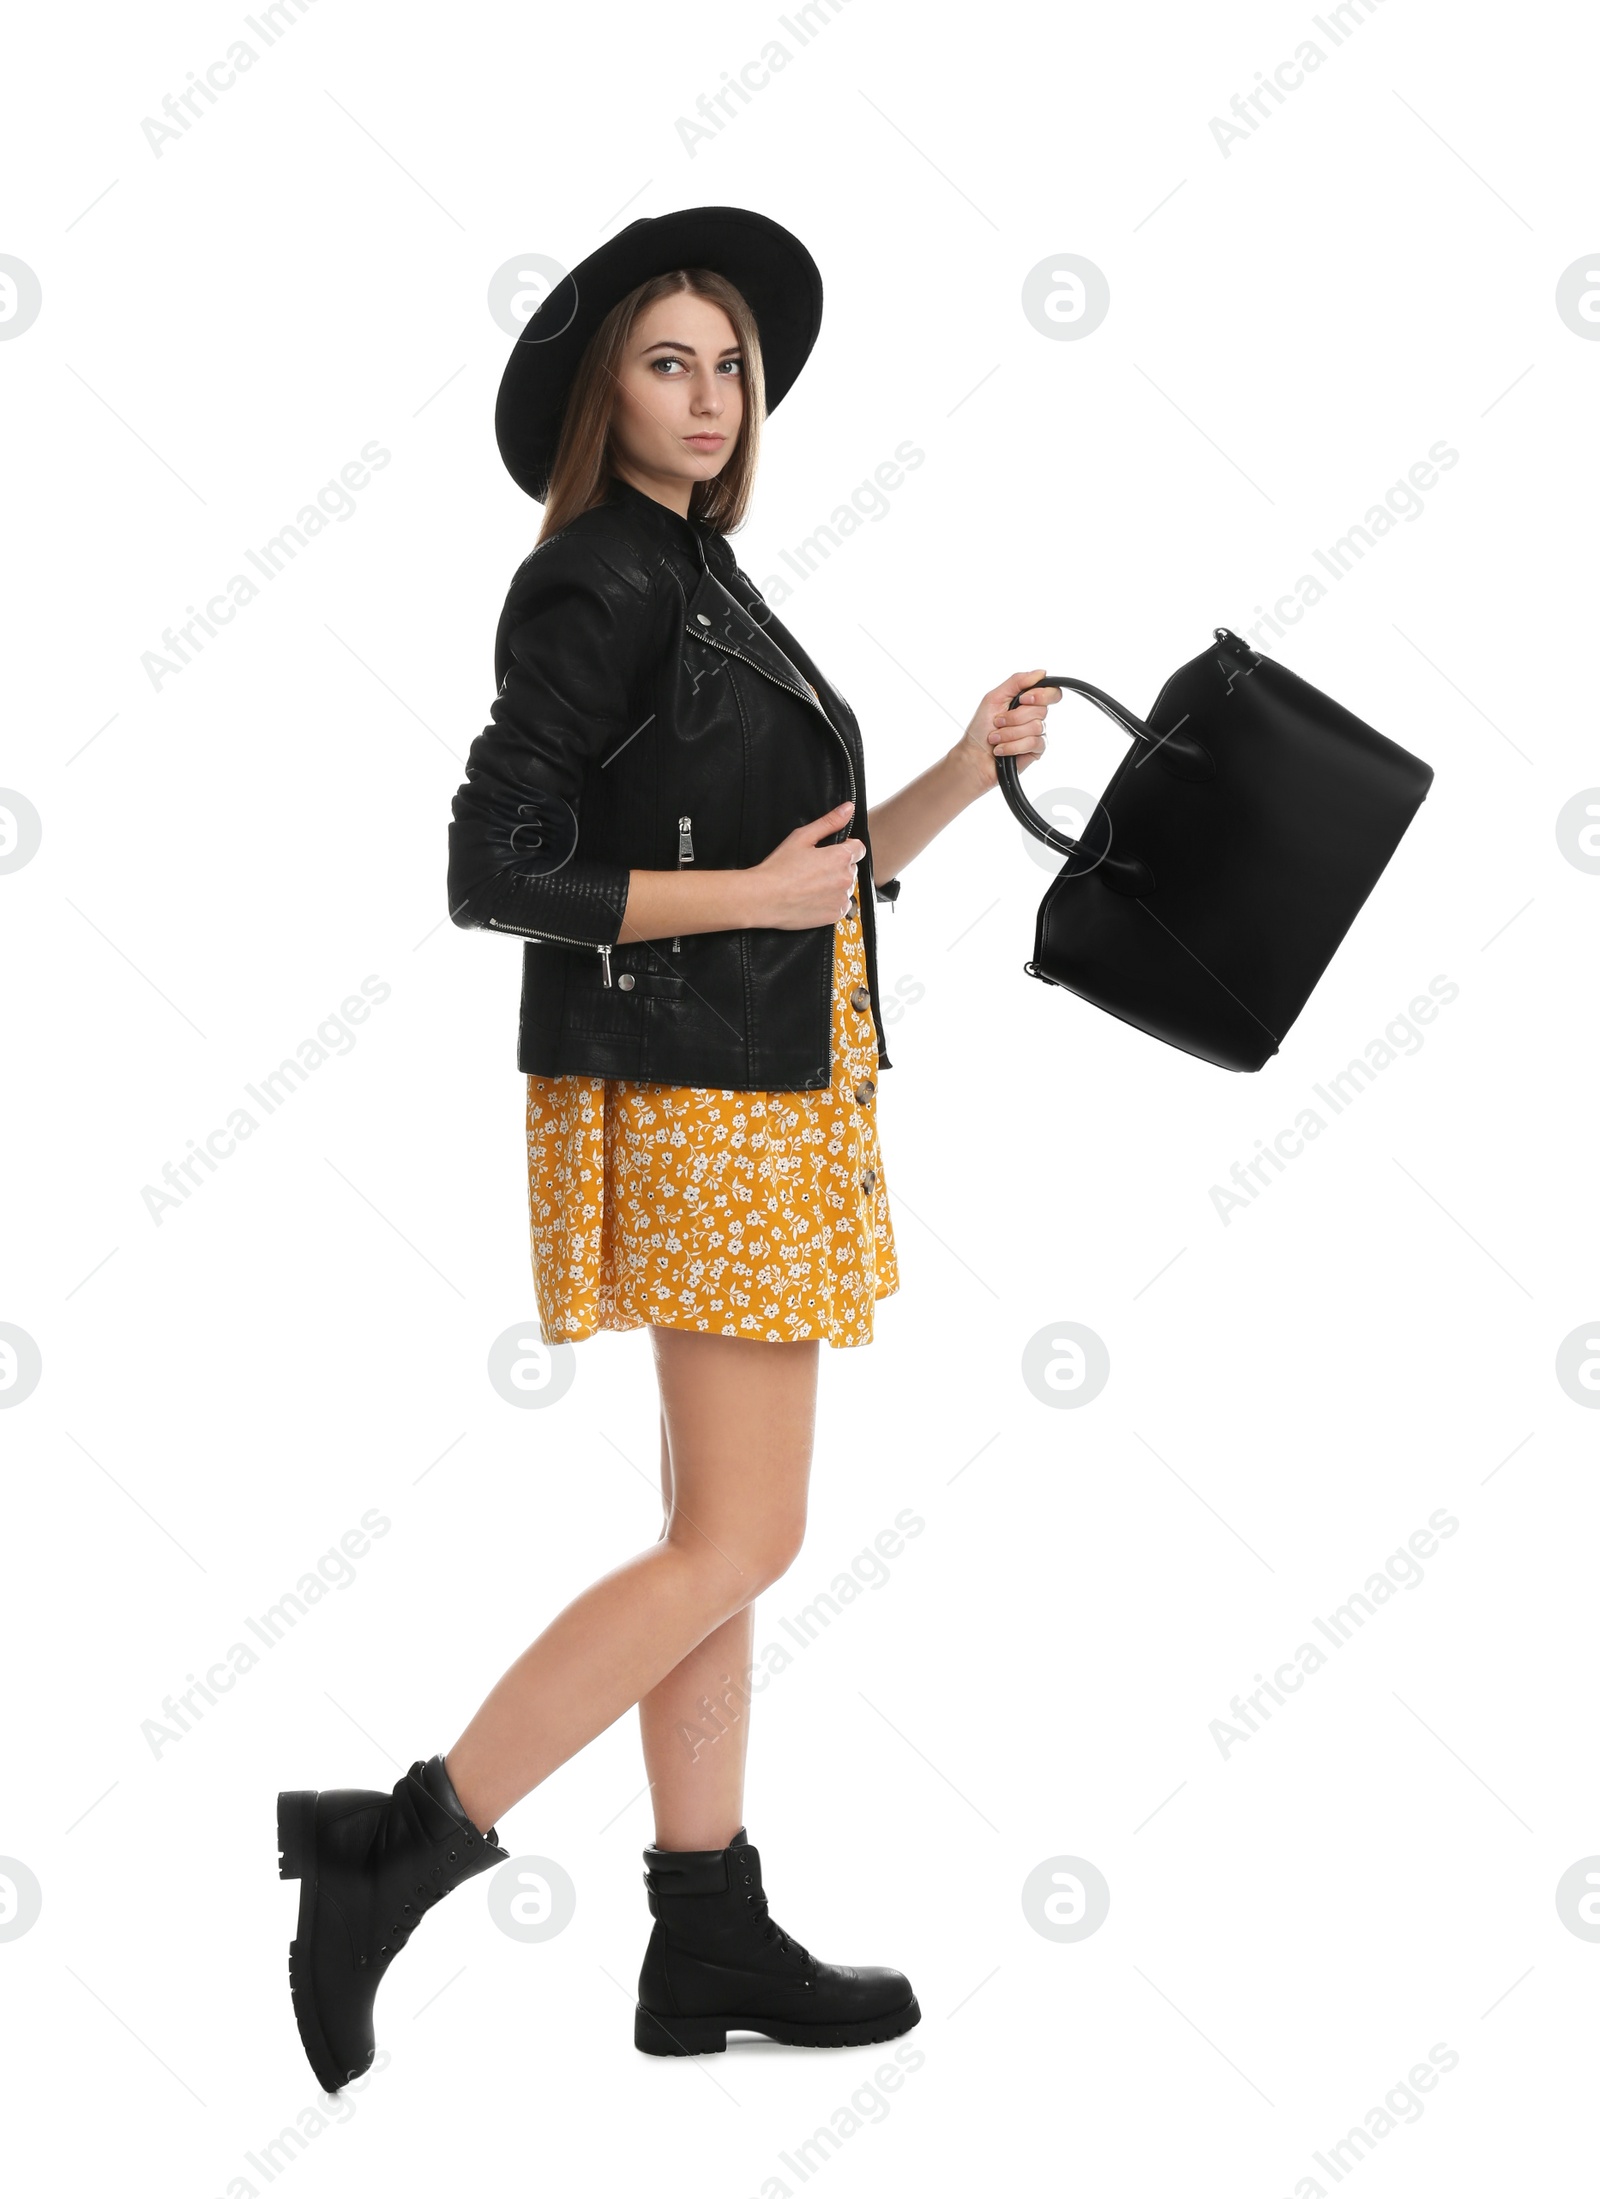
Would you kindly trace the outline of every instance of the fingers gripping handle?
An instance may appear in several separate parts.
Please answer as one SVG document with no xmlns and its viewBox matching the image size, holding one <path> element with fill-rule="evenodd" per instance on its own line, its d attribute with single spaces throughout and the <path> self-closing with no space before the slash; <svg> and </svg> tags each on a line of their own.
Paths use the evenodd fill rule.
<svg viewBox="0 0 1600 2199">
<path fill-rule="evenodd" d="M 1091 701 L 1125 733 L 1145 746 L 1148 757 L 1156 757 L 1178 777 L 1195 781 L 1213 776 L 1214 766 L 1209 752 L 1178 729 L 1163 737 L 1118 701 L 1093 685 L 1067 676 L 1044 674 L 1031 688 L 1056 687 L 1074 692 Z M 1081 843 L 1059 830 L 1035 808 L 1022 788 L 1016 757 L 1001 754 L 995 758 L 999 787 L 1013 815 L 1040 841 L 1066 856 L 1077 853 Z M 1151 876 L 1143 863 L 1104 852 L 1096 865 L 1107 884 L 1136 892 L 1148 890 Z M 1014 708 L 1030 687 L 1012 698 L 1008 708 Z"/>
</svg>

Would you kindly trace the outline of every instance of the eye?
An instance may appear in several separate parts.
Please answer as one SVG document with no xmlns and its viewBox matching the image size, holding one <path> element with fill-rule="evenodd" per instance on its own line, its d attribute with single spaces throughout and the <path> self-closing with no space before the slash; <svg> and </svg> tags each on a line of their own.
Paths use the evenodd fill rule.
<svg viewBox="0 0 1600 2199">
<path fill-rule="evenodd" d="M 742 360 L 735 358 L 719 361 L 719 370 L 724 369 L 731 370 L 731 377 L 736 378 L 742 375 Z"/>
<path fill-rule="evenodd" d="M 660 369 L 675 368 L 681 366 L 682 362 L 671 355 L 664 355 L 650 362 L 653 369 Z"/>
</svg>

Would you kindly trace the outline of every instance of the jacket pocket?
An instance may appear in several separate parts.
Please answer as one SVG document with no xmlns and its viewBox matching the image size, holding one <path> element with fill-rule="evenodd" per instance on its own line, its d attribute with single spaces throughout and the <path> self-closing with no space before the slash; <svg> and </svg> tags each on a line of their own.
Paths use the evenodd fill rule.
<svg viewBox="0 0 1600 2199">
<path fill-rule="evenodd" d="M 665 967 L 665 942 L 631 942 L 610 950 L 610 983 L 595 965 L 597 958 L 580 950 L 550 945 L 548 951 L 566 956 L 565 993 L 567 1021 L 586 1029 L 610 1032 L 642 1030 L 648 1001 L 681 1002 L 691 996 L 690 982 Z"/>
</svg>

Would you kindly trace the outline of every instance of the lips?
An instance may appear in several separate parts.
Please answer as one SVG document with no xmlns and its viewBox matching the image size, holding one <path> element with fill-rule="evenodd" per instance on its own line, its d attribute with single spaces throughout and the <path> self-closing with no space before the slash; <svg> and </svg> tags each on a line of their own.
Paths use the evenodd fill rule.
<svg viewBox="0 0 1600 2199">
<path fill-rule="evenodd" d="M 683 439 L 688 443 L 703 448 L 720 448 L 726 438 L 720 434 L 703 434 L 689 436 Z"/>
</svg>

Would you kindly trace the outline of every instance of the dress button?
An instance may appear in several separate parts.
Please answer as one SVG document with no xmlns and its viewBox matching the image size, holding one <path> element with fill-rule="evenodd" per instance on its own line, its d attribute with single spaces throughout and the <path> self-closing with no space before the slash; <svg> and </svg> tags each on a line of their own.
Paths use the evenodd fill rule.
<svg viewBox="0 0 1600 2199">
<path fill-rule="evenodd" d="M 711 622 L 708 614 L 701 613 L 696 616 L 698 621 L 702 626 L 709 626 Z"/>
<path fill-rule="evenodd" d="M 869 1167 L 864 1173 L 861 1179 L 861 1188 L 864 1193 L 871 1193 L 875 1182 L 875 1171 Z"/>
<path fill-rule="evenodd" d="M 635 985 L 635 978 L 632 973 L 624 972 L 619 977 L 617 981 L 619 989 L 626 991 L 634 989 Z"/>
<path fill-rule="evenodd" d="M 858 1012 L 863 1012 L 870 1006 L 870 990 L 865 986 L 858 986 L 851 992 L 850 999 L 852 1008 Z"/>
<path fill-rule="evenodd" d="M 865 1105 L 872 1098 L 875 1088 L 874 1082 L 869 1079 L 863 1079 L 854 1086 L 854 1096 L 858 1104 Z"/>
</svg>

